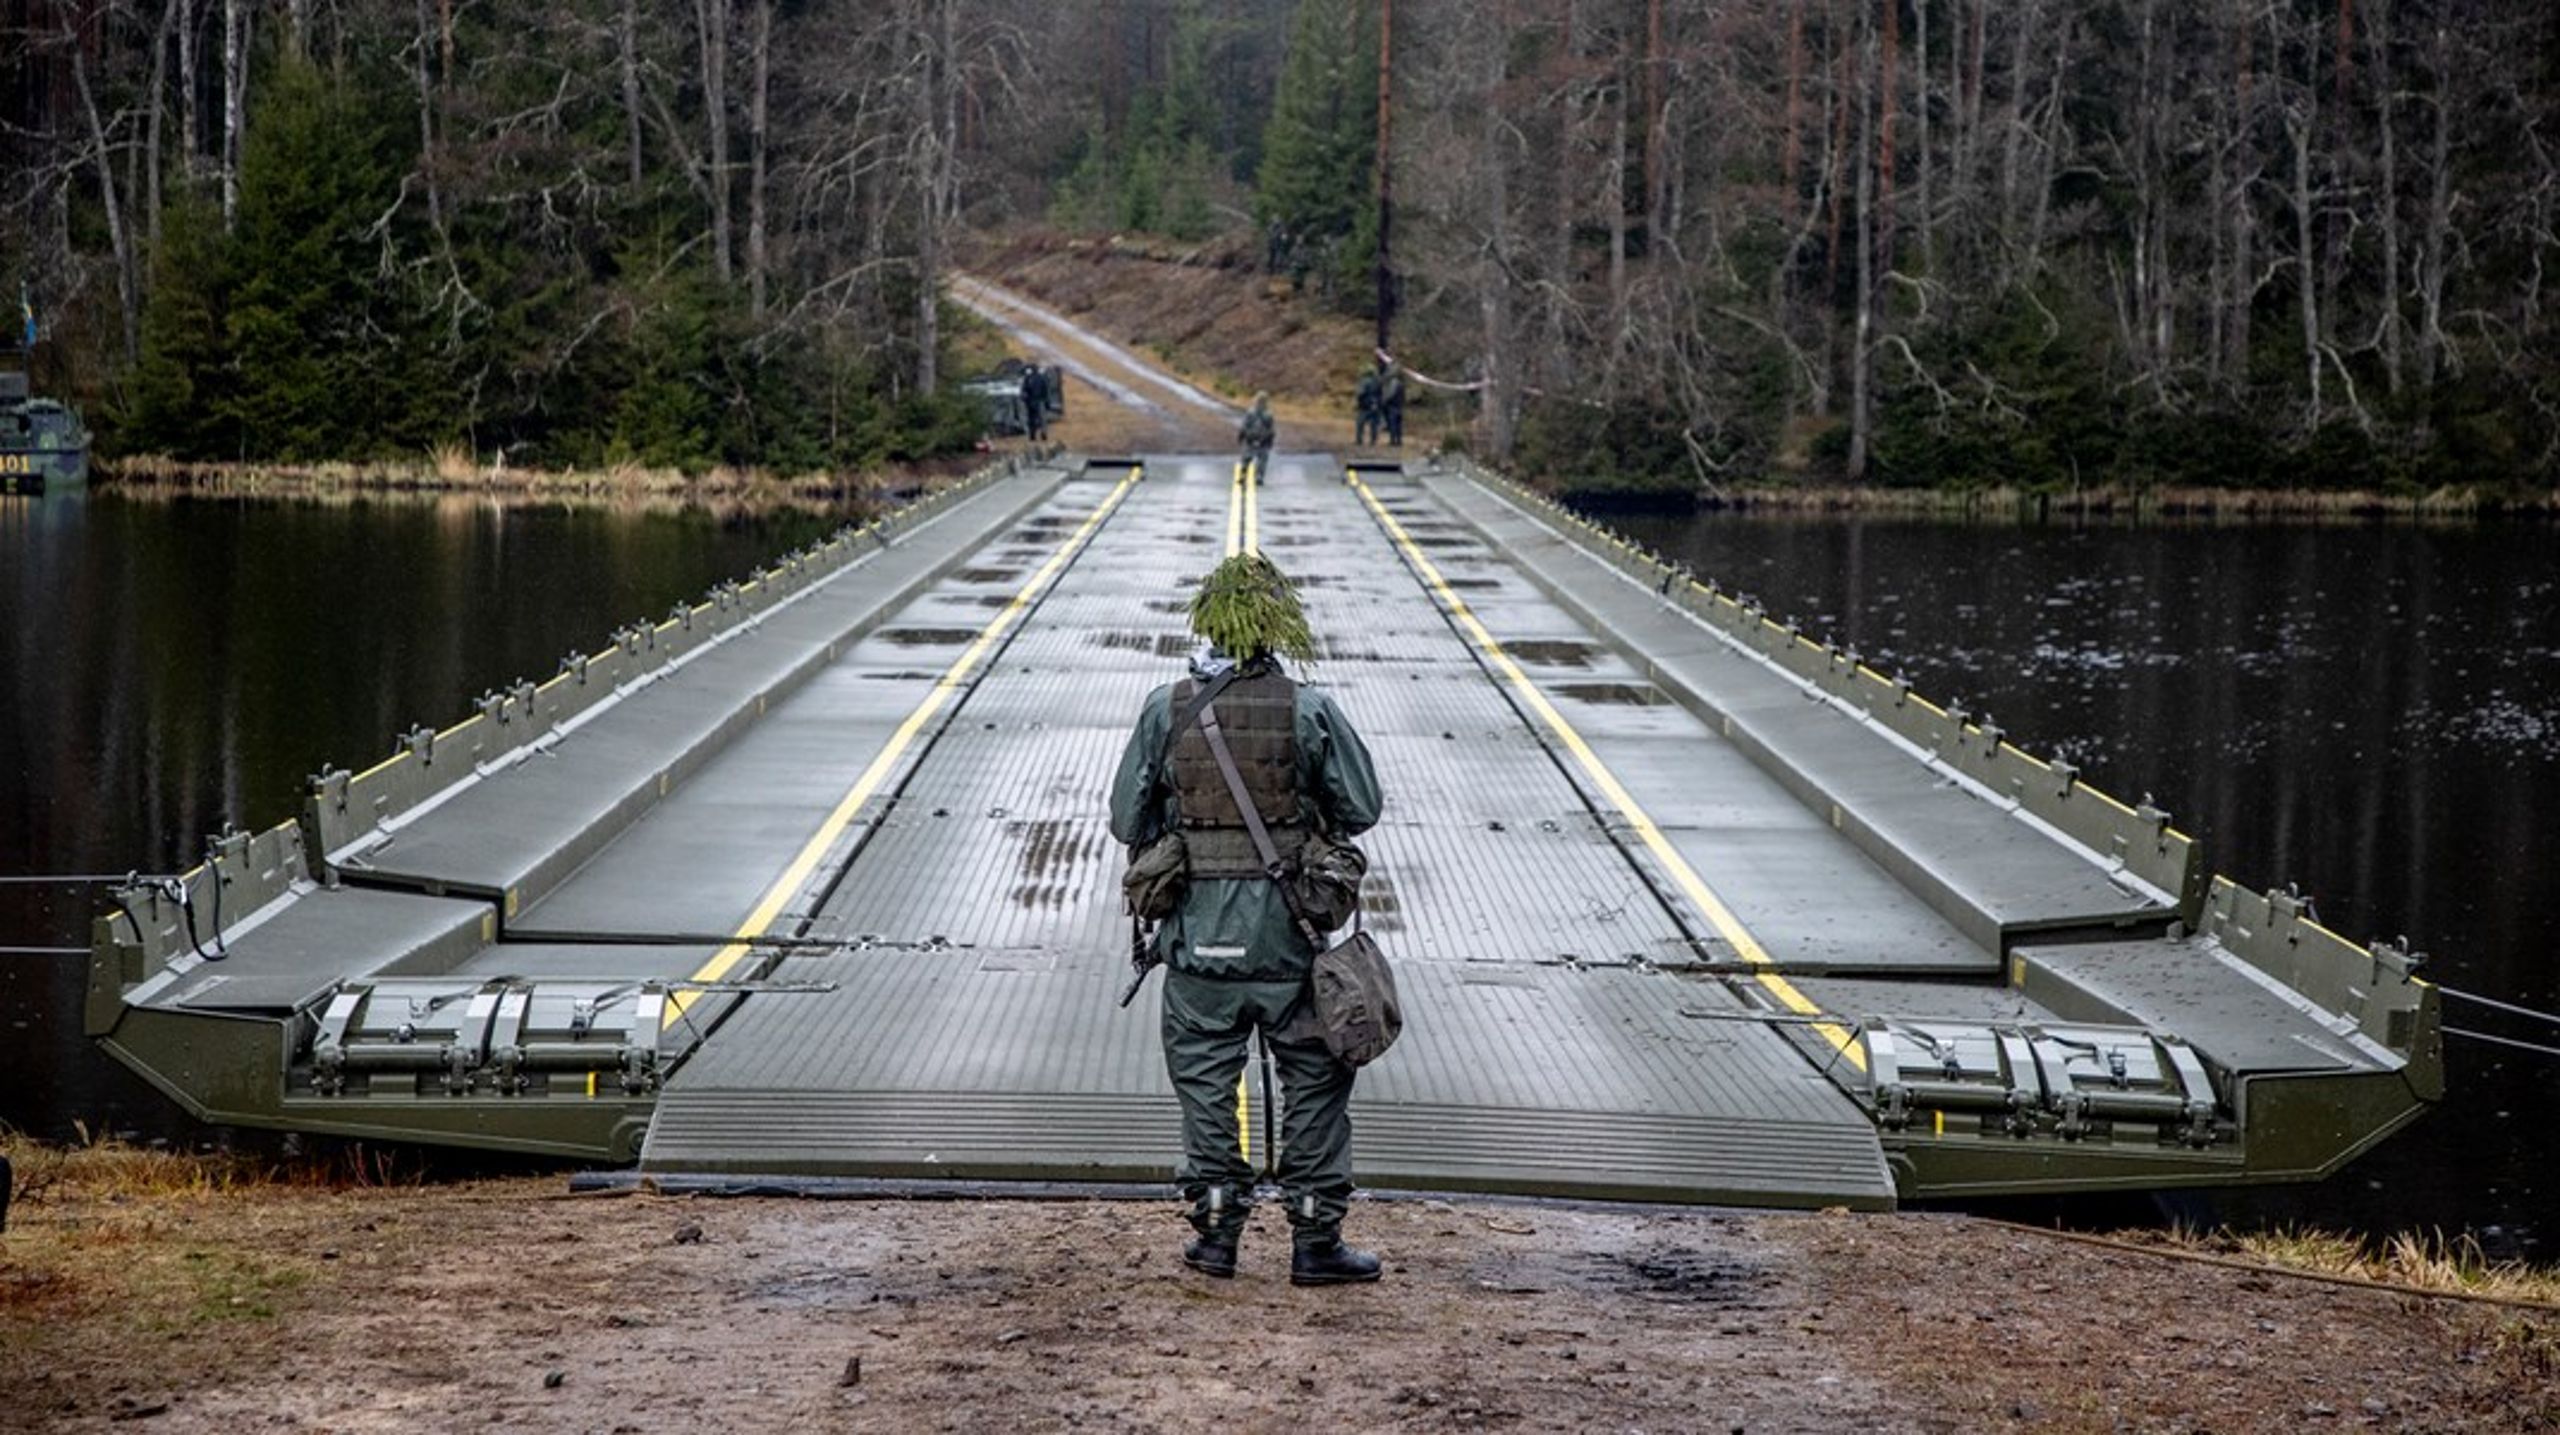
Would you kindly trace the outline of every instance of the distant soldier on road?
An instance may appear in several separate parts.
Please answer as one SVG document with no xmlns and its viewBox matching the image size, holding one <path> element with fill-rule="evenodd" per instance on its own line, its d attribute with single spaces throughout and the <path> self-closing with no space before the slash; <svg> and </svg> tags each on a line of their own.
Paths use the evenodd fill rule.
<svg viewBox="0 0 2560 1435">
<path fill-rule="evenodd" d="M 1027 439 L 1036 442 L 1044 440 L 1047 432 L 1049 385 L 1051 381 L 1041 366 L 1034 364 L 1026 366 L 1021 378 L 1020 395 L 1024 418 L 1024 431 Z"/>
<path fill-rule="evenodd" d="M 1201 715 L 1214 722 L 1241 784 L 1281 853 L 1300 854 L 1311 833 L 1344 841 L 1376 824 L 1383 804 L 1370 754 L 1332 699 L 1289 678 L 1280 660 L 1308 661 L 1314 646 L 1292 584 L 1267 558 L 1248 553 L 1227 559 L 1208 575 L 1190 606 L 1192 629 L 1207 641 L 1185 680 L 1158 688 L 1146 699 L 1112 786 L 1109 823 L 1114 837 L 1137 848 L 1178 830 L 1187 854 L 1189 884 L 1155 938 L 1166 971 L 1161 1041 L 1181 1112 L 1184 1159 L 1177 1178 L 1199 1236 L 1184 1251 L 1185 1264 L 1215 1278 L 1234 1275 L 1256 1175 L 1240 1150 L 1236 1097 L 1250 1037 L 1256 1030 L 1278 1067 L 1284 1093 L 1278 1174 L 1293 1235 L 1292 1283 L 1306 1286 L 1374 1281 L 1381 1270 L 1376 1256 L 1342 1243 L 1340 1229 L 1352 1191 L 1348 1105 L 1357 1072 L 1330 1051 L 1313 1013 L 1312 950 L 1277 882 L 1267 874 Z"/>
<path fill-rule="evenodd" d="M 1390 446 L 1400 446 L 1404 424 L 1405 390 L 1400 368 L 1381 362 L 1384 373 L 1381 386 L 1380 410 Z"/>
<path fill-rule="evenodd" d="M 1363 446 L 1373 444 L 1379 435 L 1382 424 L 1381 406 L 1383 394 L 1379 367 L 1364 372 L 1358 387 L 1356 401 L 1355 444 Z"/>
<path fill-rule="evenodd" d="M 1246 482 L 1260 483 L 1265 478 L 1276 432 L 1267 392 L 1258 392 L 1240 426 L 1238 437 L 1244 453 Z"/>
</svg>

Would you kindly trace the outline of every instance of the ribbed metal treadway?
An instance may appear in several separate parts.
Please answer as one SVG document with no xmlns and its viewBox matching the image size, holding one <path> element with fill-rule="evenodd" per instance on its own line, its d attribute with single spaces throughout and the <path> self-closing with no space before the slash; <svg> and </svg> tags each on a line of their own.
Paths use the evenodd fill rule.
<svg viewBox="0 0 2560 1435">
<path fill-rule="evenodd" d="M 1170 1173 L 1176 1142 L 1152 996 L 1125 1012 L 1111 1002 L 1127 972 L 1116 881 L 1123 855 L 1103 827 L 1106 788 L 1141 700 L 1181 672 L 1188 584 L 1222 552 L 1230 488 L 1225 463 L 1158 464 L 1041 601 L 901 786 L 811 929 L 862 949 L 783 963 L 776 978 L 838 983 L 835 993 L 750 998 L 681 1069 L 663 1095 L 642 1166 L 660 1172 L 1161 1180 Z M 1484 673 L 1336 471 L 1283 465 L 1259 495 L 1262 545 L 1300 579 L 1325 652 L 1313 671 L 1371 743 L 1388 797 L 1386 820 L 1364 841 L 1374 860 L 1367 910 L 1400 961 L 1412 1023 L 1398 1051 L 1363 1075 L 1354 1106 L 1358 1171 L 1368 1184 L 1792 1204 L 1889 1204 L 1892 1189 L 1869 1121 L 1786 1040 L 1760 1025 L 1682 1016 L 1741 1005 L 1725 985 L 1668 971 L 1698 949 L 1567 773 Z M 1507 630 L 1598 649 L 1588 634 L 1504 565 L 1418 490 L 1399 490 L 1448 564 L 1500 595 Z M 947 583 L 883 625 L 919 633 L 915 667 L 935 668 L 974 602 Z M 1677 710 L 1592 703 L 1586 716 L 1696 743 L 1714 740 Z M 1000 544 L 974 567 L 1029 569 L 1039 550 Z M 1103 490 L 1085 483 L 1060 494 L 1060 508 L 1090 507 Z M 1603 652 L 1593 682 L 1636 681 Z M 1864 862 L 1840 843 L 1828 860 Z"/>
</svg>

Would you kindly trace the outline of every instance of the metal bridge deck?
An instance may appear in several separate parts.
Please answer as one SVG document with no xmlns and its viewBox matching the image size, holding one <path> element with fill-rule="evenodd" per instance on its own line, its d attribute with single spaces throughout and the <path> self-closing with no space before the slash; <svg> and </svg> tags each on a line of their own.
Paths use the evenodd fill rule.
<svg viewBox="0 0 2560 1435">
<path fill-rule="evenodd" d="M 835 984 L 832 992 L 746 1000 L 677 1072 L 660 1098 L 641 1164 L 647 1172 L 1161 1180 L 1177 1152 L 1152 1003 L 1116 1009 L 1126 939 L 1103 808 L 1109 773 L 1145 693 L 1180 673 L 1186 588 L 1234 542 L 1266 550 L 1300 581 L 1324 652 L 1311 677 L 1335 693 L 1373 748 L 1388 796 L 1386 818 L 1365 842 L 1374 858 L 1365 915 L 1401 961 L 1411 1022 L 1403 1046 L 1363 1077 L 1354 1107 L 1361 1179 L 1377 1185 L 1791 1204 L 1887 1205 L 1893 1194 L 1872 1123 L 1789 1035 L 1732 1016 L 1747 1005 L 1725 981 L 1682 970 L 1735 955 L 1579 763 L 1563 759 L 1399 545 L 1412 544 L 1640 801 L 1773 958 L 1798 970 L 1996 971 L 1997 961 L 1631 668 L 1423 486 L 1381 480 L 1376 500 L 1404 531 L 1395 537 L 1331 464 L 1287 462 L 1244 504 L 1225 461 L 1153 460 L 1140 483 L 1071 483 L 838 660 L 848 675 L 819 679 L 720 759 L 719 804 L 748 811 L 771 780 L 805 810 L 819 770 L 759 754 L 797 724 L 795 703 L 824 703 L 846 737 L 832 764 L 848 770 L 915 704 L 916 684 L 972 653 L 990 608 L 1099 513 L 1084 544 L 991 651 L 829 853 L 842 878 L 790 910 L 798 931 L 848 946 L 783 962 L 774 979 Z M 656 911 L 677 900 L 658 862 L 621 867 L 618 849 L 675 850 L 651 829 L 686 820 L 673 802 L 602 855 L 547 904 L 624 910 L 619 886 Z M 779 873 L 806 830 L 777 820 L 768 841 L 727 842 L 698 859 L 724 868 Z M 690 931 L 726 931 L 745 904 L 686 913 Z M 725 875 L 701 891 L 745 892 Z"/>
<path fill-rule="evenodd" d="M 2299 898 L 2207 878 L 2194 840 L 1862 663 L 1466 462 L 1352 470 L 1302 457 L 1248 489 L 1225 458 L 1094 461 L 1018 453 L 566 661 L 557 675 L 487 693 L 452 727 L 412 730 L 384 762 L 315 775 L 299 822 L 220 837 L 195 871 L 118 889 L 96 929 L 83 1022 L 105 1047 L 207 1120 L 570 1155 L 713 1184 L 850 1180 L 1155 1184 L 1172 1174 L 1177 1136 L 1154 1008 L 1114 1003 L 1128 969 L 1105 787 L 1144 696 L 1183 671 L 1190 590 L 1223 554 L 1265 550 L 1302 585 L 1321 658 L 1303 677 L 1330 690 L 1373 748 L 1386 800 L 1362 907 L 1400 967 L 1409 1027 L 1354 1096 L 1356 1175 L 1369 1186 L 1746 1204 L 1888 1206 L 1898 1198 L 2310 1179 L 2334 1170 L 2444 1094 L 2438 1004 L 2407 952 L 2330 933 Z M 1269 1091 L 1240 1092 L 1239 1135 L 1265 1161 Z"/>
<path fill-rule="evenodd" d="M 1177 1137 L 1153 1005 L 1114 1004 L 1128 969 L 1105 787 L 1144 696 L 1183 671 L 1189 590 L 1224 553 L 1265 550 L 1301 584 L 1321 654 L 1306 678 L 1331 690 L 1373 749 L 1387 801 L 1362 906 L 1400 967 L 1409 1027 L 1354 1097 L 1356 1174 L 1370 1186 L 1775 1205 L 1888 1206 L 1899 1196 L 2309 1178 L 2334 1168 L 2442 1094 L 2434 1003 L 2400 952 L 2345 943 L 2288 896 L 2204 882 L 2192 840 L 1858 663 L 1467 466 L 1351 471 L 1306 457 L 1247 489 L 1224 458 L 1091 463 L 1019 456 L 571 661 L 550 682 L 516 684 L 364 772 L 318 775 L 301 824 L 219 838 L 216 858 L 183 879 L 120 890 L 92 960 L 88 1025 L 111 1050 L 211 1120 L 630 1160 L 661 1178 L 1159 1183 L 1172 1173 Z M 1242 1101 L 1240 1135 L 1263 1160 L 1267 1091 Z"/>
</svg>

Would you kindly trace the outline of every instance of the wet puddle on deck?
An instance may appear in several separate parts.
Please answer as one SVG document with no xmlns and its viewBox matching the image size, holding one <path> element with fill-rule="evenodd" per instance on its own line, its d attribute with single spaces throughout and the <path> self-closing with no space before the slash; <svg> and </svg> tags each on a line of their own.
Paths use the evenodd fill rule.
<svg viewBox="0 0 2560 1435">
<path fill-rule="evenodd" d="M 883 628 L 870 635 L 892 644 L 903 647 L 961 645 L 975 641 L 980 635 L 979 630 L 958 628 L 920 627 Z"/>
<path fill-rule="evenodd" d="M 1089 640 L 1093 645 L 1111 649 L 1150 653 L 1159 657 L 1180 657 L 1189 655 L 1198 641 L 1188 634 L 1174 633 L 1148 634 L 1115 631 L 1091 633 Z"/>
<path fill-rule="evenodd" d="M 1532 639 L 1502 643 L 1503 650 L 1516 660 L 1535 664 L 1581 668 L 1589 668 L 1594 655 L 1601 651 L 1599 645 L 1579 640 Z"/>
<path fill-rule="evenodd" d="M 1573 683 L 1554 685 L 1547 690 L 1557 696 L 1595 704 L 1651 707 L 1668 705 L 1670 700 L 1660 689 L 1648 684 L 1614 683 Z"/>
</svg>

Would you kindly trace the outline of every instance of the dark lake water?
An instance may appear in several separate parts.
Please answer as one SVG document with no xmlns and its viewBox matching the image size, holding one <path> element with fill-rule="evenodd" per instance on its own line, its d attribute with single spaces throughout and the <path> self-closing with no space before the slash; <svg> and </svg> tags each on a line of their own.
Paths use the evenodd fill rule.
<svg viewBox="0 0 2560 1435">
<path fill-rule="evenodd" d="M 2022 750 L 2075 763 L 2087 781 L 2129 801 L 2148 794 L 2203 844 L 2208 867 L 2256 890 L 2298 883 L 2325 925 L 2357 940 L 2404 934 L 2432 956 L 2431 979 L 2550 1011 L 2560 1004 L 2560 529 L 2532 521 L 2489 525 L 2083 525 L 1709 514 L 1677 517 L 1605 515 L 1603 521 L 1911 681 L 1921 694 L 1992 716 Z M 2483 1231 L 2493 1251 L 2560 1260 L 2560 1181 L 2551 1170 L 2560 1115 L 2560 1059 L 2448 1038 L 2449 1097 L 2440 1108 L 2324 1184 L 2212 1201 L 2216 1216 L 2386 1230 Z M 2554 1046 L 2560 1030 L 2446 1003 L 2446 1022 Z"/>
<path fill-rule="evenodd" d="M 421 722 L 449 726 L 478 694 L 518 678 L 547 679 L 571 650 L 601 648 L 614 627 L 670 608 L 836 527 L 834 520 L 799 511 L 726 518 L 703 512 L 505 506 L 461 498 L 321 504 L 128 497 L 112 492 L 0 498 L 0 876 L 175 871 L 201 859 L 204 837 L 227 822 L 262 830 L 296 814 L 306 777 L 329 764 L 361 769 L 389 753 L 396 735 Z M 169 1106 L 78 1037 L 76 959 L 0 952 L 0 1123 L 59 1136 L 77 1119 L 93 1130 L 173 1131 Z M 84 945 L 98 888 L 0 882 L 0 945 Z"/>
<path fill-rule="evenodd" d="M 2407 933 L 2447 985 L 2560 1008 L 2560 756 L 2560 533 L 2546 526 L 2030 526 L 1857 518 L 1706 515 L 1607 520 L 1913 682 L 1924 695 L 1992 715 L 2026 751 L 2071 760 L 2091 782 L 2129 800 L 2149 795 L 2205 843 L 2209 865 L 2251 887 L 2298 883 L 2327 925 L 2355 938 Z M 823 517 L 494 507 L 465 501 L 317 504 L 141 500 L 105 493 L 0 504 L 0 874 L 165 871 L 195 861 L 204 835 L 227 821 L 264 828 L 295 812 L 304 778 L 326 764 L 367 765 L 414 722 L 452 722 L 478 693 L 519 676 L 548 677 L 561 657 L 831 528 Z M 2494 1252 L 2560 1259 L 2560 1186 L 2547 1169 L 2560 1110 L 2560 1059 L 2451 1040 L 2446 1104 L 2327 1184 L 2213 1200 L 2208 1218 L 2485 1232 Z M 72 1122 L 174 1132 L 165 1105 L 76 1037 L 76 958 L 0 955 L 0 1122 L 58 1135 Z M 0 884 L 0 944 L 85 944 L 92 890 Z M 2560 1032 L 2448 1006 L 2448 1020 L 2557 1044 Z"/>
</svg>

